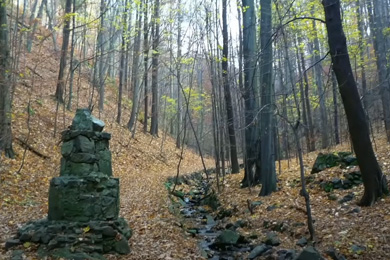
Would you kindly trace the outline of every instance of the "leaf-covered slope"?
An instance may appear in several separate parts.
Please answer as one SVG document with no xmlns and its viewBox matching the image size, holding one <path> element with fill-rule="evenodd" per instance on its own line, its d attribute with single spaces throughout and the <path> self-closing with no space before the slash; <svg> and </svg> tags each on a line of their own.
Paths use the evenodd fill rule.
<svg viewBox="0 0 390 260">
<path fill-rule="evenodd" d="M 53 177 L 59 175 L 60 157 L 60 132 L 70 125 L 76 107 L 86 107 L 90 98 L 90 91 L 87 80 L 88 72 L 85 68 L 79 84 L 76 76 L 72 111 L 67 111 L 61 103 L 58 107 L 57 121 L 55 118 L 57 105 L 53 97 L 55 90 L 58 65 L 58 60 L 47 45 L 47 40 L 43 45 L 34 49 L 33 53 L 21 55 L 20 83 L 15 87 L 12 118 L 14 142 L 14 148 L 17 155 L 15 159 L 0 158 L 0 244 L 2 244 L 15 233 L 19 226 L 28 221 L 47 217 L 49 180 Z M 166 191 L 163 184 L 167 177 L 175 174 L 181 151 L 175 148 L 175 141 L 170 137 L 160 133 L 160 138 L 154 138 L 148 134 L 143 134 L 139 122 L 138 129 L 134 140 L 125 126 L 129 117 L 130 108 L 125 101 L 122 124 L 116 124 L 116 90 L 115 83 L 107 84 L 105 108 L 101 115 L 96 109 L 92 112 L 96 117 L 100 117 L 106 124 L 105 131 L 112 133 L 110 148 L 112 152 L 114 176 L 119 177 L 121 185 L 121 207 L 120 214 L 127 219 L 134 232 L 131 242 L 132 254 L 121 259 L 156 259 L 163 256 L 184 259 L 195 259 L 197 254 L 194 240 L 183 235 L 181 230 L 175 223 L 174 217 L 168 212 Z M 201 168 L 201 160 L 192 150 L 185 150 L 182 163 L 181 172 L 190 172 Z M 0 259 L 9 257 L 10 253 L 0 247 Z M 35 245 L 27 245 L 31 255 L 35 255 Z M 94 101 L 98 98 L 95 90 Z M 24 150 L 27 144 L 31 149 Z M 38 155 L 32 151 L 40 153 L 43 157 Z M 53 130 L 57 128 L 55 137 Z"/>
</svg>

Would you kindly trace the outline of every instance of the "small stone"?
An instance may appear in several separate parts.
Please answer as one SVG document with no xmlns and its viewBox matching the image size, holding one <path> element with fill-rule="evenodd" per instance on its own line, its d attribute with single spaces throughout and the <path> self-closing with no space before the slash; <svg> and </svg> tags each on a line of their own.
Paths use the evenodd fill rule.
<svg viewBox="0 0 390 260">
<path fill-rule="evenodd" d="M 321 260 L 323 259 L 320 254 L 314 247 L 310 246 L 303 249 L 303 250 L 298 256 L 295 260 Z"/>
<path fill-rule="evenodd" d="M 31 240 L 32 236 L 31 234 L 27 233 L 22 233 L 20 237 L 19 238 L 20 241 L 22 242 L 26 242 Z"/>
<path fill-rule="evenodd" d="M 349 193 L 349 194 L 345 196 L 340 200 L 339 201 L 340 204 L 348 202 L 354 199 L 355 196 L 354 193 Z"/>
<path fill-rule="evenodd" d="M 333 194 L 328 194 L 328 199 L 333 201 L 337 200 L 337 195 Z"/>
<path fill-rule="evenodd" d="M 213 245 L 217 247 L 223 247 L 227 245 L 233 245 L 237 244 L 240 237 L 240 234 L 235 231 L 229 230 L 223 230 L 220 235 L 216 238 L 214 243 Z"/>
<path fill-rule="evenodd" d="M 332 258 L 330 259 L 337 260 L 346 260 L 346 258 L 344 256 L 337 252 L 335 248 L 332 247 L 326 250 L 326 254 Z"/>
<path fill-rule="evenodd" d="M 97 159 L 95 155 L 94 154 L 86 153 L 72 153 L 70 156 L 69 160 L 75 163 L 93 163 L 97 162 Z"/>
<path fill-rule="evenodd" d="M 98 132 L 102 132 L 103 129 L 105 125 L 104 122 L 98 119 L 93 116 L 91 116 L 92 119 L 93 131 Z"/>
<path fill-rule="evenodd" d="M 296 251 L 294 250 L 289 250 L 284 249 L 277 251 L 278 258 L 276 259 L 281 260 L 292 260 L 296 258 Z"/>
<path fill-rule="evenodd" d="M 110 237 L 114 237 L 116 236 L 118 232 L 111 227 L 109 226 L 106 226 L 102 227 L 102 234 L 105 236 Z"/>
<path fill-rule="evenodd" d="M 61 147 L 61 152 L 62 156 L 67 157 L 72 153 L 73 149 L 73 140 L 68 140 L 70 141 L 63 142 L 63 143 Z"/>
<path fill-rule="evenodd" d="M 15 246 L 17 246 L 23 243 L 18 239 L 9 239 L 11 240 L 7 240 L 5 244 L 5 249 L 7 250 Z"/>
<path fill-rule="evenodd" d="M 48 244 L 52 236 L 51 235 L 47 233 L 44 233 L 42 234 L 40 239 L 43 244 Z"/>
<path fill-rule="evenodd" d="M 349 213 L 360 213 L 361 209 L 358 207 L 357 207 L 353 209 L 348 212 Z"/>
<path fill-rule="evenodd" d="M 51 250 L 57 247 L 58 247 L 59 243 L 59 241 L 55 238 L 51 240 L 50 241 L 48 244 L 48 249 Z"/>
<path fill-rule="evenodd" d="M 234 226 L 238 228 L 239 226 L 239 228 L 243 228 L 248 226 L 248 222 L 244 220 L 238 219 L 240 220 L 237 220 L 234 225 Z"/>
<path fill-rule="evenodd" d="M 248 257 L 248 259 L 254 259 L 259 256 L 260 256 L 268 250 L 270 249 L 270 247 L 264 244 L 263 244 L 256 246 L 250 253 Z"/>
<path fill-rule="evenodd" d="M 124 238 L 120 239 L 122 240 L 116 242 L 114 246 L 114 249 L 117 253 L 122 254 L 126 254 L 130 253 L 130 248 L 126 239 Z"/>
<path fill-rule="evenodd" d="M 276 246 L 280 245 L 280 241 L 276 233 L 274 232 L 270 232 L 266 234 L 265 244 L 272 246 Z"/>
<path fill-rule="evenodd" d="M 299 239 L 296 244 L 297 245 L 302 247 L 306 246 L 308 241 L 307 240 L 305 237 L 303 237 Z"/>
<path fill-rule="evenodd" d="M 37 232 L 34 232 L 31 238 L 31 242 L 38 243 L 40 241 L 41 237 L 41 232 L 39 231 L 35 231 Z"/>
<path fill-rule="evenodd" d="M 350 249 L 352 252 L 352 253 L 360 255 L 358 254 L 360 254 L 367 249 L 363 246 L 358 245 L 354 244 L 355 245 L 352 245 Z"/>
<path fill-rule="evenodd" d="M 24 254 L 23 250 L 14 250 L 12 253 L 11 260 L 23 260 L 23 252 Z"/>
<path fill-rule="evenodd" d="M 279 207 L 275 204 L 273 205 L 269 206 L 266 208 L 267 211 L 271 211 Z"/>
<path fill-rule="evenodd" d="M 95 149 L 95 146 L 94 141 L 89 139 L 89 138 L 82 135 L 78 135 L 74 140 L 75 140 L 74 145 L 74 151 L 77 152 L 85 153 L 89 153 L 93 154 Z"/>
</svg>

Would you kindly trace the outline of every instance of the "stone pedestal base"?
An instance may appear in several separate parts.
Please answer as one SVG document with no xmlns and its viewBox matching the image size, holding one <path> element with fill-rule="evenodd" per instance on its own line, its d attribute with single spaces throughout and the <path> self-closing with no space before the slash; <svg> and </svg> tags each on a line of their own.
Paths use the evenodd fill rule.
<svg viewBox="0 0 390 260">
<path fill-rule="evenodd" d="M 51 221 L 45 219 L 31 222 L 19 229 L 16 238 L 6 242 L 13 246 L 27 242 L 40 243 L 44 245 L 44 249 L 51 252 L 55 252 L 55 249 L 67 248 L 70 253 L 79 254 L 89 254 L 96 253 L 100 254 L 111 253 L 127 254 L 131 251 L 127 240 L 132 236 L 131 231 L 126 222 L 122 217 L 112 221 L 95 221 L 83 222 L 61 221 Z"/>
<path fill-rule="evenodd" d="M 93 220 L 111 220 L 116 219 L 119 213 L 119 179 L 105 176 L 91 175 L 82 179 L 70 176 L 65 176 L 53 178 L 50 183 L 49 196 L 49 205 L 48 220 L 54 220 L 81 221 L 83 222 Z"/>
</svg>

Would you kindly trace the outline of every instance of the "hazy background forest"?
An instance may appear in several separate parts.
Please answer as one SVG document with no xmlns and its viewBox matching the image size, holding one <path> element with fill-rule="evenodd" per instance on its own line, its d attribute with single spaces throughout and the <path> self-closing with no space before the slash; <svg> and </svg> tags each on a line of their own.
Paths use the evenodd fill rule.
<svg viewBox="0 0 390 260">
<path fill-rule="evenodd" d="M 384 218 L 363 241 L 350 241 L 360 231 L 351 227 L 350 237 L 334 238 L 326 236 L 344 231 L 343 225 L 349 225 L 349 211 L 345 211 L 347 223 L 324 232 L 315 221 L 324 248 L 330 240 L 339 241 L 334 246 L 346 255 L 363 259 L 385 259 L 390 252 L 384 244 L 387 238 L 374 235 L 385 230 L 388 199 L 380 199 L 387 190 L 388 161 L 390 134 L 390 0 L 295 0 L 291 1 L 277 0 L 210 1 L 206 0 L 100 0 L 0 0 L 0 177 L 2 216 L 1 234 L 7 236 L 30 217 L 22 212 L 34 212 L 31 217 L 41 218 L 46 213 L 48 181 L 59 169 L 60 133 L 68 127 L 77 108 L 89 108 L 95 116 L 103 120 L 113 135 L 113 170 L 122 180 L 124 215 L 131 215 L 129 224 L 139 225 L 141 216 L 148 216 L 142 223 L 162 232 L 165 224 L 154 219 L 165 218 L 174 223 L 166 209 L 154 209 L 165 195 L 164 184 L 166 177 L 211 167 L 215 168 L 215 184 L 224 206 L 242 209 L 250 220 L 258 214 L 273 218 L 258 208 L 254 212 L 249 203 L 258 197 L 277 193 L 265 199 L 264 206 L 281 205 L 284 197 L 299 198 L 299 183 L 305 183 L 304 172 L 309 172 L 318 152 L 356 151 L 364 186 L 354 187 L 353 191 L 362 206 L 370 206 L 379 201 L 371 211 L 359 207 L 360 225 L 364 228 L 368 219 Z M 174 245 L 159 245 L 160 234 L 151 240 L 145 229 L 136 226 L 133 258 L 161 255 L 166 250 L 175 252 L 161 257 L 196 259 L 197 253 L 188 249 L 193 247 L 195 239 L 191 237 L 180 250 L 173 250 Z M 334 202 L 309 185 L 315 217 L 335 214 L 320 207 Z M 346 173 L 341 171 L 326 172 L 318 178 L 328 180 Z M 306 212 L 302 217 L 304 223 L 311 210 L 290 201 L 299 210 Z M 182 227 L 172 227 L 172 241 L 176 241 Z M 308 194 L 304 185 L 302 203 L 308 203 Z M 351 251 L 350 244 L 361 245 L 364 250 Z M 293 248 L 295 241 L 285 238 L 286 247 Z M 143 192 L 151 196 L 133 199 Z M 154 249 L 142 248 L 151 244 L 155 242 Z M 314 221 L 308 216 L 309 230 Z M 283 190 L 286 184 L 295 191 Z M 229 191 L 238 195 L 230 199 Z M 151 204 L 146 210 L 145 199 Z M 243 173 L 238 175 L 226 176 L 230 173 Z M 338 196 L 348 195 L 343 190 Z"/>
</svg>

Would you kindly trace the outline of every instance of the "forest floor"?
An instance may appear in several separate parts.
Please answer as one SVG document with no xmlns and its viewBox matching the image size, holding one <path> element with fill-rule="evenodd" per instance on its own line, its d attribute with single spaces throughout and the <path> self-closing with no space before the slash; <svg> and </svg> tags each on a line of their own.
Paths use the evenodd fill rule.
<svg viewBox="0 0 390 260">
<path fill-rule="evenodd" d="M 50 47 L 44 44 L 41 48 L 36 47 L 31 54 L 25 53 L 21 61 L 21 79 L 15 90 L 12 117 L 14 148 L 16 155 L 15 159 L 0 158 L 0 259 L 8 259 L 13 252 L 4 250 L 4 242 L 16 234 L 17 229 L 28 221 L 46 218 L 48 208 L 48 190 L 50 179 L 59 175 L 61 152 L 60 132 L 66 129 L 71 124 L 76 107 L 88 107 L 89 87 L 86 80 L 88 73 L 83 75 L 78 93 L 79 98 L 75 95 L 72 111 L 67 111 L 61 104 L 56 121 L 56 104 L 54 97 L 59 60 L 49 51 Z M 120 177 L 120 194 L 121 202 L 120 215 L 126 219 L 133 230 L 133 236 L 130 240 L 132 254 L 122 257 L 112 256 L 108 259 L 195 259 L 200 258 L 197 250 L 196 239 L 186 236 L 176 224 L 176 216 L 169 213 L 167 192 L 164 186 L 167 177 L 176 175 L 181 150 L 175 147 L 175 139 L 161 132 L 158 138 L 142 133 L 141 123 L 137 122 L 137 132 L 134 139 L 126 126 L 130 113 L 128 98 L 123 105 L 123 117 L 121 125 L 115 122 L 117 93 L 112 85 L 107 84 L 105 110 L 100 116 L 96 108 L 92 114 L 102 119 L 106 125 L 103 130 L 112 134 L 110 145 L 114 177 Z M 192 150 L 187 148 L 183 152 L 180 173 L 193 172 L 202 168 L 201 158 Z M 25 247 L 27 259 L 36 259 L 36 246 L 32 244 Z M 26 143 L 43 156 L 35 154 L 21 144 Z M 208 168 L 214 164 L 209 158 L 204 159 Z M 95 107 L 98 96 L 95 91 L 94 101 Z M 79 87 L 75 83 L 75 90 Z"/>
<path fill-rule="evenodd" d="M 47 217 L 49 180 L 59 175 L 60 157 L 60 132 L 71 124 L 77 100 L 73 103 L 73 112 L 66 111 L 61 105 L 55 124 L 56 104 L 52 95 L 55 91 L 58 61 L 53 54 L 43 50 L 44 46 L 25 56 L 20 68 L 24 69 L 21 82 L 15 89 L 12 119 L 16 159 L 0 158 L 0 259 L 8 259 L 13 252 L 4 250 L 4 242 L 15 234 L 18 228 L 28 221 Z M 122 124 L 115 123 L 116 113 L 116 93 L 113 87 L 108 86 L 104 113 L 99 116 L 97 112 L 92 113 L 106 123 L 105 131 L 112 133 L 112 139 L 110 145 L 113 157 L 113 175 L 120 178 L 121 190 L 121 204 L 120 215 L 126 219 L 133 230 L 133 236 L 130 241 L 132 252 L 127 256 L 107 256 L 108 259 L 202 259 L 198 245 L 199 239 L 185 232 L 180 224 L 180 216 L 173 214 L 169 211 L 170 202 L 165 185 L 167 177 L 176 175 L 176 170 L 181 151 L 175 148 L 174 140 L 160 132 L 160 138 L 155 138 L 148 134 L 143 134 L 139 123 L 138 132 L 133 140 L 125 125 L 129 115 L 130 108 L 125 102 Z M 356 205 L 363 192 L 362 185 L 346 190 L 335 190 L 331 193 L 334 200 L 316 184 L 309 184 L 308 189 L 310 195 L 317 241 L 317 246 L 322 253 L 330 247 L 335 248 L 348 259 L 389 259 L 390 253 L 390 197 L 379 200 L 373 207 L 361 208 Z M 304 199 L 299 195 L 299 168 L 295 158 L 288 161 L 282 161 L 278 175 L 278 191 L 267 197 L 258 197 L 259 187 L 248 189 L 240 189 L 240 183 L 244 173 L 226 176 L 218 196 L 224 208 L 235 210 L 231 221 L 242 219 L 248 221 L 249 225 L 239 230 L 244 236 L 257 232 L 260 241 L 270 229 L 264 226 L 264 221 L 271 223 L 284 223 L 286 227 L 292 227 L 295 222 L 306 223 Z M 280 248 L 299 249 L 296 243 L 299 238 L 309 236 L 306 225 L 295 228 L 287 228 L 288 232 L 278 234 L 281 241 Z M 383 138 L 376 138 L 376 152 L 385 175 L 390 175 L 390 147 Z M 189 173 L 202 169 L 200 157 L 189 149 L 185 149 L 180 173 Z M 341 177 L 346 170 L 335 167 L 314 175 L 316 179 L 330 180 L 335 177 Z M 83 79 L 81 83 L 78 103 L 79 107 L 85 107 L 88 94 L 88 86 Z M 308 175 L 319 151 L 304 156 L 305 171 Z M 27 259 L 36 259 L 36 244 L 24 245 Z M 349 143 L 331 148 L 327 152 L 346 151 L 350 150 Z M 250 213 L 248 209 L 248 200 L 263 202 Z M 47 158 L 45 159 L 25 148 L 21 143 L 27 143 Z M 352 201 L 341 204 L 337 201 L 352 192 L 354 196 Z M 211 167 L 215 164 L 210 158 L 206 158 L 206 167 Z"/>
</svg>

